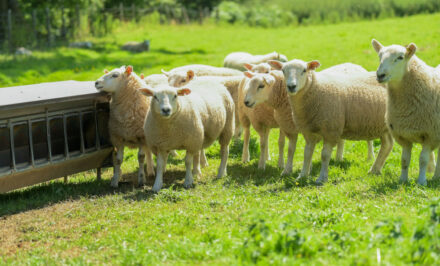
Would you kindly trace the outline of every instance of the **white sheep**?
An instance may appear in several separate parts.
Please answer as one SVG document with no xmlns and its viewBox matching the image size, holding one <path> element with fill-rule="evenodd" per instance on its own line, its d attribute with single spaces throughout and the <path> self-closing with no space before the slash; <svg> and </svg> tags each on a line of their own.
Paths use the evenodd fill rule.
<svg viewBox="0 0 440 266">
<path fill-rule="evenodd" d="M 270 74 L 264 73 L 253 73 L 246 70 L 245 74 L 250 80 L 245 81 L 244 95 L 239 99 L 249 108 L 261 108 L 262 105 L 266 105 L 271 108 L 261 115 L 265 114 L 267 117 L 270 113 L 269 110 L 273 110 L 273 117 L 274 121 L 279 127 L 281 132 L 282 132 L 289 138 L 288 156 L 287 161 L 282 174 L 288 174 L 292 172 L 293 166 L 293 159 L 296 148 L 297 138 L 299 132 L 294 122 L 292 112 L 285 88 L 284 81 L 281 76 L 277 78 L 272 72 Z M 267 146 L 267 137 L 263 135 L 260 139 L 261 152 L 264 157 L 264 153 L 263 152 Z"/>
<path fill-rule="evenodd" d="M 239 87 L 238 93 L 239 95 L 237 104 L 238 106 L 238 111 L 240 122 L 244 129 L 244 135 L 242 157 L 242 162 L 247 163 L 250 159 L 249 149 L 250 135 L 250 125 L 252 125 L 259 135 L 260 139 L 260 157 L 258 167 L 264 170 L 266 161 L 270 160 L 269 151 L 269 134 L 271 128 L 280 128 L 274 117 L 274 108 L 265 103 L 259 104 L 252 108 L 247 107 L 244 102 L 244 99 L 247 92 L 247 79 L 243 79 Z M 284 168 L 284 150 L 286 134 L 280 129 L 278 141 L 279 154 L 278 159 L 278 168 Z M 250 71 L 256 73 L 269 73 L 271 69 L 270 65 L 266 63 L 252 64 L 245 63 L 244 67 Z M 284 174 L 288 173 L 290 169 L 286 168 Z"/>
<path fill-rule="evenodd" d="M 138 158 L 139 165 L 138 178 L 138 184 L 142 185 L 145 180 L 144 165 L 145 155 L 147 159 L 147 171 L 148 175 L 154 175 L 153 161 L 151 152 L 146 146 L 143 125 L 146 113 L 149 109 L 150 102 L 145 100 L 139 89 L 145 87 L 145 83 L 133 71 L 133 66 L 122 66 L 121 68 L 117 68 L 109 72 L 105 70 L 105 74 L 94 83 L 97 90 L 108 92 L 111 94 L 109 123 L 108 124 L 111 141 L 115 148 L 114 159 L 114 174 L 111 181 L 111 187 L 118 187 L 125 146 L 134 148 L 139 147 Z"/>
<path fill-rule="evenodd" d="M 141 42 L 128 42 L 124 44 L 121 48 L 123 50 L 129 51 L 132 52 L 138 52 L 149 51 L 150 47 L 150 42 L 149 40 L 145 40 Z"/>
<path fill-rule="evenodd" d="M 386 97 L 386 91 L 375 79 L 374 73 L 354 73 L 350 74 L 330 72 L 314 72 L 320 65 L 318 61 L 305 62 L 300 60 L 293 60 L 286 63 L 279 62 L 270 64 L 283 71 L 296 125 L 307 141 L 304 153 L 304 164 L 299 178 L 305 177 L 310 173 L 311 159 L 316 143 L 323 137 L 324 143 L 321 155 L 321 173 L 316 183 L 321 184 L 328 180 L 328 167 L 333 147 L 342 139 L 361 140 L 371 140 L 377 138 L 381 138 L 381 149 L 369 173 L 379 174 L 392 148 L 393 140 L 385 122 Z"/>
<path fill-rule="evenodd" d="M 419 174 L 417 182 L 421 185 L 426 185 L 426 171 L 429 166 L 429 158 L 432 151 L 438 148 L 440 144 L 440 72 L 435 68 L 429 66 L 415 55 L 417 49 L 416 45 L 412 43 L 407 46 L 393 45 L 385 47 L 377 41 L 373 39 L 372 44 L 380 58 L 380 64 L 377 71 L 377 81 L 387 84 L 388 99 L 386 117 L 387 123 L 396 141 L 402 146 L 401 169 L 400 182 L 408 182 L 408 170 L 411 157 L 411 152 L 413 143 L 422 143 L 422 149 L 419 160 Z M 440 157 L 439 155 L 433 179 L 438 179 L 440 176 Z"/>
<path fill-rule="evenodd" d="M 244 52 L 234 52 L 227 55 L 224 60 L 223 66 L 229 68 L 236 69 L 241 71 L 245 71 L 247 70 L 244 66 L 245 63 L 252 64 L 257 64 L 266 62 L 269 60 L 278 60 L 283 62 L 287 62 L 287 57 L 284 55 L 274 52 L 264 55 L 254 55 Z"/>
<path fill-rule="evenodd" d="M 165 84 L 155 88 L 142 88 L 141 91 L 144 95 L 152 97 L 151 108 L 147 115 L 144 125 L 145 137 L 148 145 L 157 155 L 156 179 L 153 188 L 155 192 L 159 191 L 163 184 L 163 173 L 166 163 L 168 151 L 175 149 L 186 149 L 186 157 L 185 161 L 186 173 L 184 187 L 189 188 L 193 183 L 193 175 L 200 175 L 199 156 L 199 151 L 211 145 L 215 140 L 219 138 L 221 158 L 221 162 L 217 177 L 223 177 L 226 173 L 226 168 L 229 151 L 229 144 L 234 131 L 234 102 L 225 87 L 219 83 L 208 80 L 197 84 L 189 84 L 184 88 L 176 88 Z"/>
</svg>

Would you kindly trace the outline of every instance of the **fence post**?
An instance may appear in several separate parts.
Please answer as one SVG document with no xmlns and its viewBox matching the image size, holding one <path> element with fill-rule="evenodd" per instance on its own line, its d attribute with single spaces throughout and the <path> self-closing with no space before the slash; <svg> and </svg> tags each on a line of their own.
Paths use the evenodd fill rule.
<svg viewBox="0 0 440 266">
<path fill-rule="evenodd" d="M 199 9 L 199 24 L 202 25 L 203 23 L 203 10 L 200 6 L 198 9 Z"/>
<path fill-rule="evenodd" d="M 104 34 L 106 35 L 108 33 L 107 22 L 107 15 L 104 8 L 102 12 L 103 14 L 103 22 Z"/>
<path fill-rule="evenodd" d="M 119 6 L 120 19 L 121 23 L 124 19 L 124 9 L 122 1 Z"/>
<path fill-rule="evenodd" d="M 78 5 L 76 5 L 75 9 L 76 21 L 76 25 L 79 30 L 80 27 L 80 10 Z"/>
<path fill-rule="evenodd" d="M 186 24 L 189 24 L 190 22 L 186 8 L 183 6 L 182 7 L 182 13 L 184 20 Z"/>
<path fill-rule="evenodd" d="M 62 4 L 61 9 L 61 19 L 62 23 L 61 28 L 61 35 L 62 39 L 66 40 L 66 34 L 65 19 L 65 15 L 64 4 Z"/>
<path fill-rule="evenodd" d="M 38 40 L 37 23 L 37 19 L 36 12 L 35 8 L 32 12 L 32 22 L 33 30 L 33 34 L 35 41 L 36 46 L 38 46 Z"/>
<path fill-rule="evenodd" d="M 136 11 L 135 6 L 133 3 L 131 6 L 132 17 L 133 18 L 131 19 L 136 21 Z"/>
<path fill-rule="evenodd" d="M 48 46 L 51 47 L 52 43 L 52 39 L 50 25 L 50 11 L 48 7 L 45 8 L 46 16 L 46 26 L 48 41 Z"/>
<path fill-rule="evenodd" d="M 12 42 L 12 10 L 10 9 L 8 9 L 7 18 L 7 35 L 9 50 L 11 52 L 13 51 Z"/>
</svg>

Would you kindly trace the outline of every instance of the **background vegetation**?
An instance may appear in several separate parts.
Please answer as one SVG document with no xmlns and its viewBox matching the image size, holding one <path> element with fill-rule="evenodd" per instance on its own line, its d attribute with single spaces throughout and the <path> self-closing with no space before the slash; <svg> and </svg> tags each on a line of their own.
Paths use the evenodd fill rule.
<svg viewBox="0 0 440 266">
<path fill-rule="evenodd" d="M 380 264 L 389 265 L 412 264 L 434 265 L 440 263 L 440 218 L 439 182 L 429 181 L 427 188 L 415 185 L 420 147 L 413 149 L 409 185 L 398 184 L 401 148 L 396 143 L 381 176 L 366 175 L 372 162 L 366 162 L 367 148 L 364 142 L 346 142 L 345 160 L 341 163 L 331 162 L 328 184 L 318 188 L 313 183 L 320 170 L 320 145 L 314 153 L 312 175 L 309 181 L 301 184 L 295 182 L 303 160 L 304 140 L 300 138 L 294 160 L 294 174 L 280 177 L 281 170 L 276 168 L 278 130 L 273 130 L 270 139 L 271 159 L 265 171 L 257 170 L 258 149 L 256 133 L 252 132 L 251 163 L 241 164 L 241 140 L 232 144 L 227 177 L 214 181 L 219 161 L 217 143 L 207 150 L 210 167 L 203 169 L 203 177 L 196 181 L 195 189 L 183 190 L 184 168 L 182 151 L 177 158 L 170 159 L 165 178 L 165 188 L 158 194 L 151 193 L 153 178 L 148 179 L 147 186 L 138 190 L 127 182 L 118 189 L 110 189 L 111 168 L 104 172 L 102 181 L 97 181 L 93 171 L 72 176 L 67 184 L 55 181 L 0 196 L 0 264 L 208 264 L 212 265 L 237 264 L 256 264 L 365 265 Z M 415 42 L 419 47 L 417 55 L 431 65 L 440 63 L 440 14 L 433 14 L 375 21 L 274 29 L 226 25 L 174 25 L 138 26 L 149 24 L 123 23 L 109 36 L 91 39 L 96 45 L 91 49 L 56 48 L 51 51 L 38 51 L 29 57 L 0 56 L 0 86 L 15 85 L 61 80 L 94 80 L 102 75 L 102 70 L 132 64 L 136 72 L 151 74 L 182 65 L 196 63 L 220 65 L 228 52 L 242 50 L 258 54 L 275 50 L 292 58 L 319 59 L 323 69 L 344 62 L 353 62 L 373 71 L 378 67 L 378 57 L 369 43 L 373 37 L 385 44 Z M 120 44 L 138 38 L 150 38 L 152 46 L 151 52 L 135 54 L 119 50 Z M 137 151 L 127 149 L 123 169 L 125 180 L 135 178 L 137 171 Z M 376 155 L 380 145 L 376 141 Z"/>
<path fill-rule="evenodd" d="M 321 0 L 275 0 L 271 1 L 253 0 L 136 0 L 53 0 L 49 1 L 27 0 L 0 0 L 0 51 L 13 53 L 17 47 L 23 46 L 29 48 L 45 49 L 58 45 L 67 45 L 70 40 L 88 39 L 92 36 L 97 37 L 109 34 L 122 21 L 144 21 L 139 26 L 147 27 L 162 24 L 214 23 L 219 24 L 234 24 L 261 27 L 279 27 L 288 26 L 326 24 L 364 20 L 372 20 L 393 17 L 401 17 L 423 13 L 432 13 L 440 11 L 440 1 L 436 0 Z M 7 10 L 11 10 L 10 17 Z"/>
</svg>

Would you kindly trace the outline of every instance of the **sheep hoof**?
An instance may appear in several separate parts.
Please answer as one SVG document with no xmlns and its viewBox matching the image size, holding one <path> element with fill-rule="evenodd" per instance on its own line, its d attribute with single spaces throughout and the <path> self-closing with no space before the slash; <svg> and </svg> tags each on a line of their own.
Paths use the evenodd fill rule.
<svg viewBox="0 0 440 266">
<path fill-rule="evenodd" d="M 162 184 L 154 184 L 153 189 L 152 187 L 152 191 L 155 193 L 158 193 L 160 190 L 162 186 Z"/>
<path fill-rule="evenodd" d="M 111 181 L 111 187 L 116 188 L 118 188 L 118 178 L 113 177 Z"/>
<path fill-rule="evenodd" d="M 192 182 L 190 183 L 186 183 L 186 181 L 183 185 L 185 189 L 189 189 L 193 187 L 193 183 Z"/>
<path fill-rule="evenodd" d="M 282 176 L 291 174 L 292 173 L 292 169 L 289 169 L 285 168 L 282 172 L 281 174 Z"/>
<path fill-rule="evenodd" d="M 316 182 L 316 185 L 321 186 L 325 184 L 328 180 L 328 178 L 326 177 L 320 177 L 316 180 L 315 184 Z"/>
<path fill-rule="evenodd" d="M 307 177 L 301 174 L 296 178 L 297 183 L 298 182 L 302 182 L 307 180 Z"/>
<path fill-rule="evenodd" d="M 408 183 L 408 178 L 406 177 L 407 178 L 403 177 L 400 177 L 399 182 L 399 183 L 404 184 Z"/>
<path fill-rule="evenodd" d="M 419 178 L 417 182 L 419 185 L 423 186 L 427 186 L 427 182 L 426 178 L 421 178 L 423 179 Z"/>
<path fill-rule="evenodd" d="M 381 171 L 379 170 L 372 169 L 367 173 L 374 175 L 380 175 L 381 173 Z"/>
</svg>

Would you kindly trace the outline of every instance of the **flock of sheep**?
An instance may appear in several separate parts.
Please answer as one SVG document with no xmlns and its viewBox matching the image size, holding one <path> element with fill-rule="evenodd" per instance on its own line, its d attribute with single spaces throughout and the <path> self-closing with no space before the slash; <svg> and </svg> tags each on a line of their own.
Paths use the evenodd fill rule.
<svg viewBox="0 0 440 266">
<path fill-rule="evenodd" d="M 369 72 L 358 65 L 347 63 L 331 67 L 319 72 L 314 71 L 320 66 L 318 61 L 305 62 L 297 59 L 288 61 L 286 57 L 275 52 L 256 56 L 240 52 L 229 54 L 224 61 L 224 68 L 204 65 L 189 65 L 145 77 L 136 75 L 131 66 L 122 66 L 106 73 L 94 83 L 97 89 L 111 93 L 109 129 L 112 143 L 115 147 L 114 162 L 114 174 L 110 184 L 116 188 L 120 177 L 124 146 L 139 148 L 138 158 L 139 164 L 138 182 L 141 186 L 145 182 L 144 163 L 146 158 L 147 175 L 156 175 L 153 191 L 157 192 L 161 189 L 168 156 L 181 149 L 186 151 L 185 165 L 186 169 L 184 188 L 192 187 L 194 177 L 201 174 L 201 167 L 208 165 L 204 150 L 215 141 L 219 140 L 221 161 L 217 178 L 223 177 L 226 173 L 230 142 L 233 137 L 240 137 L 242 128 L 244 137 L 242 159 L 244 163 L 249 161 L 249 148 L 250 128 L 251 124 L 260 136 L 260 155 L 258 168 L 264 169 L 269 156 L 268 145 L 269 132 L 271 128 L 280 128 L 278 166 L 283 169 L 282 175 L 291 173 L 298 134 L 302 133 L 306 142 L 303 167 L 298 179 L 306 178 L 310 172 L 312 157 L 316 144 L 323 139 L 323 147 L 321 155 L 321 172 L 316 182 L 321 185 L 328 180 L 328 167 L 333 148 L 337 146 L 336 160 L 343 160 L 344 140 L 364 140 L 368 142 L 368 159 L 374 158 L 372 140 L 379 138 L 381 142 L 380 150 L 369 172 L 373 174 L 380 174 L 387 157 L 392 150 L 394 138 L 402 147 L 401 171 L 400 182 L 407 182 L 412 143 L 421 143 L 423 147 L 420 155 L 418 184 L 426 186 L 426 171 L 435 171 L 433 178 L 440 178 L 440 160 L 435 166 L 433 150 L 440 146 L 440 67 L 434 68 L 427 65 L 415 55 L 416 47 L 413 43 L 407 46 L 393 45 L 385 47 L 375 40 L 371 43 L 379 55 L 380 63 L 377 72 Z M 284 164 L 283 153 L 286 136 L 289 140 L 287 160 Z M 157 163 L 155 172 L 152 153 L 156 155 Z"/>
</svg>

